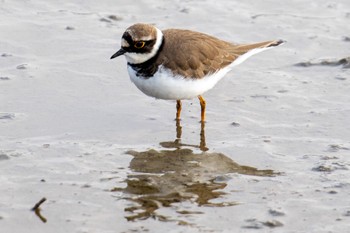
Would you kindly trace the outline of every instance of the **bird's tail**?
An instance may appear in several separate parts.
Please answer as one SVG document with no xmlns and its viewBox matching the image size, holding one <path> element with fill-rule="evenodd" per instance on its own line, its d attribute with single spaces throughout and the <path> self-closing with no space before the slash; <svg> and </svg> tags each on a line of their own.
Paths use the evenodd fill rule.
<svg viewBox="0 0 350 233">
<path fill-rule="evenodd" d="M 244 44 L 240 45 L 235 48 L 235 53 L 238 55 L 242 55 L 254 49 L 259 49 L 270 48 L 278 46 L 284 43 L 286 41 L 280 40 L 277 40 L 273 41 L 268 41 L 251 44 Z"/>
<path fill-rule="evenodd" d="M 245 44 L 236 46 L 232 52 L 237 55 L 237 59 L 230 65 L 235 66 L 241 63 L 251 56 L 255 54 L 259 53 L 265 50 L 275 47 L 284 43 L 286 41 L 280 40 L 276 40 L 274 41 L 267 41 L 258 43 L 250 44 Z"/>
</svg>

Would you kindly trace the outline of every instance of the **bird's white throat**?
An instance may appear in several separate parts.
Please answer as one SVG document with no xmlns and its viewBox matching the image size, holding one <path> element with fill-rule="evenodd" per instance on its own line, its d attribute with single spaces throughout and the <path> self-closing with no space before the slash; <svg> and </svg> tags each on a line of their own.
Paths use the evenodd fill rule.
<svg viewBox="0 0 350 233">
<path fill-rule="evenodd" d="M 125 53 L 125 56 L 128 63 L 133 64 L 139 64 L 145 62 L 155 56 L 161 45 L 163 40 L 163 33 L 157 27 L 156 29 L 157 33 L 156 38 L 156 42 L 153 47 L 150 53 L 133 53 L 129 52 Z"/>
</svg>

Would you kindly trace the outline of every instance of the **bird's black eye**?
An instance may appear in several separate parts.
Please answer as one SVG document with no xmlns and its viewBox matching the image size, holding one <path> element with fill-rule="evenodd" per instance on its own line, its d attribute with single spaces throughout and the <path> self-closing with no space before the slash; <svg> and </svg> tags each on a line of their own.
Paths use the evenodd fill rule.
<svg viewBox="0 0 350 233">
<path fill-rule="evenodd" d="M 135 48 L 140 49 L 144 47 L 145 46 L 145 42 L 143 41 L 137 41 L 139 42 L 135 42 L 134 46 Z"/>
</svg>

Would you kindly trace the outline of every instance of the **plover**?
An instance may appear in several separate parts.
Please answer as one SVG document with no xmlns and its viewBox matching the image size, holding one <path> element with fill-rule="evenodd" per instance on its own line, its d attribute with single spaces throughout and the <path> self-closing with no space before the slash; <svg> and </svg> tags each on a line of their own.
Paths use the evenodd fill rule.
<svg viewBox="0 0 350 233">
<path fill-rule="evenodd" d="M 146 95 L 160 99 L 171 100 L 176 100 L 176 119 L 179 120 L 181 111 L 181 100 L 198 97 L 201 108 L 201 121 L 205 122 L 205 113 L 206 103 L 202 94 L 214 87 L 234 66 L 240 64 L 249 57 L 260 52 L 278 46 L 284 42 L 281 40 L 276 40 L 250 44 L 237 44 L 225 41 L 206 34 L 189 30 L 177 29 L 168 29 L 162 31 L 154 26 L 149 24 L 138 23 L 128 27 L 122 36 L 121 43 L 121 48 L 110 58 L 112 59 L 124 54 L 127 61 L 127 68 L 131 81 Z"/>
</svg>

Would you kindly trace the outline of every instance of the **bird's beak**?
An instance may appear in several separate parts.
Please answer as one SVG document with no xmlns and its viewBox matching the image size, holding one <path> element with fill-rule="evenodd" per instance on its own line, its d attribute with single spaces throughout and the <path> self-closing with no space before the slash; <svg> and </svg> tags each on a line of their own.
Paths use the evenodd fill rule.
<svg viewBox="0 0 350 233">
<path fill-rule="evenodd" d="M 113 59 L 119 56 L 124 54 L 125 53 L 127 52 L 122 48 L 119 49 L 121 50 L 119 50 L 114 54 L 112 55 L 110 59 Z"/>
</svg>

